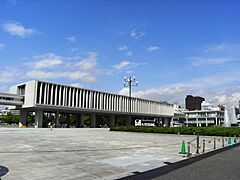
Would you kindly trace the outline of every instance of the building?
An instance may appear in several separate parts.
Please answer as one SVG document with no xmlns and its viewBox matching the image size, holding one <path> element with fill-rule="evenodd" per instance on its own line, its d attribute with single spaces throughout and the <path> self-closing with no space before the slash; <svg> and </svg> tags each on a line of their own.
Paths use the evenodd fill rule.
<svg viewBox="0 0 240 180">
<path fill-rule="evenodd" d="M 186 120 L 185 122 L 186 126 L 192 126 L 203 127 L 215 125 L 217 126 L 221 126 L 224 122 L 224 111 L 216 110 L 196 110 L 194 111 L 187 111 L 183 112 L 185 113 Z"/>
<path fill-rule="evenodd" d="M 131 99 L 127 96 L 120 95 L 103 92 L 75 87 L 40 81 L 33 80 L 28 82 L 17 85 L 11 88 L 12 94 L 0 93 L 0 104 L 9 105 L 15 105 L 21 112 L 21 123 L 25 125 L 28 113 L 33 111 L 35 115 L 35 123 L 36 127 L 46 127 L 49 120 L 57 127 L 61 127 L 62 125 L 70 123 L 70 114 L 76 115 L 77 117 L 74 123 L 76 127 L 83 127 L 83 115 L 87 114 L 90 118 L 90 127 L 96 127 L 101 123 L 98 117 L 101 115 L 108 116 L 109 121 L 108 126 L 114 126 L 118 124 L 118 119 L 124 119 L 126 125 L 134 125 L 134 119 L 153 118 L 168 125 L 174 115 L 173 105 L 172 104 L 132 97 Z"/>
<path fill-rule="evenodd" d="M 193 97 L 192 95 L 187 95 L 185 99 L 185 108 L 190 111 L 197 110 L 201 110 L 201 103 L 206 100 L 202 97 L 198 96 Z"/>
<path fill-rule="evenodd" d="M 199 127 L 206 126 L 210 126 L 214 125 L 217 126 L 221 126 L 224 122 L 224 111 L 222 107 L 223 106 L 214 106 L 204 101 L 201 104 L 201 110 L 197 110 L 189 111 L 188 110 L 184 111 L 186 120 L 185 123 L 188 126 L 201 126 Z"/>
</svg>

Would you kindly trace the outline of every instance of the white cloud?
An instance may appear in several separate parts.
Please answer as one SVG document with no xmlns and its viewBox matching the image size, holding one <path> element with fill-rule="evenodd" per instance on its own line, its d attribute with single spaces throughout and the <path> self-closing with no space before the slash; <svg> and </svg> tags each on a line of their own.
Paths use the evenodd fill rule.
<svg viewBox="0 0 240 180">
<path fill-rule="evenodd" d="M 146 35 L 146 33 L 141 31 L 139 31 L 136 29 L 132 29 L 129 33 L 129 37 L 134 39 L 138 39 Z"/>
<path fill-rule="evenodd" d="M 191 65 L 196 67 L 200 66 L 219 65 L 224 65 L 236 62 L 240 59 L 240 44 L 234 44 L 220 43 L 222 44 L 211 45 L 213 46 L 208 46 L 205 48 L 204 48 L 201 56 L 197 56 L 188 58 L 190 61 L 191 59 Z"/>
<path fill-rule="evenodd" d="M 20 71 L 18 69 L 11 67 L 5 67 L 4 70 L 3 69 L 0 73 L 0 83 L 6 83 L 15 81 L 17 79 L 21 78 L 21 74 L 22 75 Z"/>
<path fill-rule="evenodd" d="M 152 53 L 159 50 L 161 49 L 157 46 L 149 46 L 146 50 L 150 53 Z"/>
<path fill-rule="evenodd" d="M 210 45 L 212 46 L 207 46 L 204 51 L 206 53 L 220 53 L 218 52 L 224 53 L 222 52 L 227 53 L 232 53 L 230 54 L 234 53 L 233 54 L 237 53 L 239 56 L 240 52 L 239 53 L 240 49 L 240 44 L 228 43 L 219 43 L 221 44 Z"/>
<path fill-rule="evenodd" d="M 48 53 L 44 55 L 43 55 L 34 56 L 32 61 L 28 62 L 27 63 L 27 64 L 29 68 L 26 73 L 27 78 L 32 79 L 32 78 L 37 79 L 57 79 L 61 78 L 66 79 L 73 81 L 77 81 L 90 83 L 94 83 L 97 81 L 97 77 L 100 73 L 100 69 L 97 64 L 97 55 L 99 55 L 95 52 L 90 51 L 86 53 L 86 57 L 82 59 L 78 56 L 74 57 L 62 57 L 57 55 L 53 53 Z M 31 69 L 33 65 L 34 69 Z M 51 67 L 51 69 L 48 68 Z"/>
<path fill-rule="evenodd" d="M 28 64 L 34 68 L 38 69 L 45 68 L 49 68 L 54 67 L 63 63 L 62 58 L 59 56 L 53 53 L 47 53 L 47 54 L 36 56 L 34 57 L 33 62 L 29 62 Z"/>
<path fill-rule="evenodd" d="M 128 46 L 126 45 L 122 45 L 118 47 L 117 50 L 120 51 L 124 51 L 128 50 Z"/>
<path fill-rule="evenodd" d="M 79 51 L 79 48 L 77 47 L 72 48 L 70 50 L 71 52 L 75 52 Z"/>
<path fill-rule="evenodd" d="M 68 41 L 74 43 L 72 42 L 76 42 L 76 37 L 75 36 L 71 36 L 66 38 Z"/>
<path fill-rule="evenodd" d="M 127 56 L 130 56 L 128 57 L 132 56 L 133 52 L 131 51 L 127 51 Z"/>
<path fill-rule="evenodd" d="M 28 72 L 27 71 L 26 75 L 28 78 L 47 79 L 56 79 L 63 78 L 71 80 L 79 80 L 83 82 L 94 83 L 96 82 L 96 75 L 92 73 L 88 72 L 84 72 L 80 70 L 78 72 L 77 70 L 71 71 L 67 71 L 63 72 L 59 71 L 49 72 L 41 70 L 33 70 Z"/>
<path fill-rule="evenodd" d="M 239 76 L 240 78 L 240 73 L 237 68 L 230 73 L 228 72 L 220 74 L 214 74 L 207 76 L 197 78 L 184 82 L 173 84 L 166 85 L 161 87 L 159 87 L 138 91 L 133 91 L 133 96 L 137 97 L 150 99 L 160 101 L 166 101 L 170 103 L 176 103 L 182 106 L 184 105 L 184 100 L 186 95 L 190 94 L 205 97 L 206 101 L 214 105 L 223 104 L 229 106 L 237 105 L 237 104 L 240 99 L 240 81 Z M 120 93 L 127 95 L 127 91 L 123 88 Z"/>
<path fill-rule="evenodd" d="M 79 83 L 72 83 L 69 85 L 75 87 L 79 87 L 83 88 L 85 86 Z"/>
<path fill-rule="evenodd" d="M 2 43 L 0 43 L 0 50 L 4 48 L 6 46 Z"/>
<path fill-rule="evenodd" d="M 127 67 L 127 66 L 131 64 L 131 62 L 129 61 L 123 61 L 113 66 L 114 68 L 118 70 L 122 70 Z"/>
<path fill-rule="evenodd" d="M 9 23 L 4 23 L 3 25 L 3 29 L 7 32 L 12 35 L 21 37 L 23 38 L 29 36 L 35 32 L 35 30 L 31 28 L 26 28 L 19 23 L 15 22 L 11 22 Z"/>
<path fill-rule="evenodd" d="M 92 70 L 96 68 L 97 64 L 96 59 L 98 54 L 95 52 L 88 52 L 87 54 L 88 56 L 84 59 L 78 63 L 78 65 L 81 69 L 85 71 L 90 70 Z"/>
<path fill-rule="evenodd" d="M 191 57 L 193 58 L 188 58 L 192 60 L 192 66 L 198 66 L 213 65 L 219 65 L 227 63 L 234 61 L 238 60 L 237 59 L 229 57 Z"/>
<path fill-rule="evenodd" d="M 128 96 L 129 94 L 129 88 L 125 87 L 123 88 L 119 91 L 120 96 L 121 95 L 123 95 Z"/>
<path fill-rule="evenodd" d="M 154 88 L 145 90 L 135 91 L 132 92 L 132 96 L 135 97 L 143 98 L 160 101 L 165 101 L 171 103 L 178 104 L 184 107 L 184 102 L 186 95 L 190 94 L 195 96 L 200 96 L 204 97 L 207 102 L 216 106 L 220 104 L 222 104 L 226 106 L 231 106 L 229 107 L 237 106 L 240 99 L 240 87 L 234 87 L 233 89 L 229 88 L 224 88 L 224 90 L 220 91 L 215 91 L 213 92 L 209 90 L 205 89 L 199 89 L 194 87 L 184 86 L 173 86 L 169 85 L 171 86 Z M 128 89 L 124 88 L 120 90 L 119 94 L 126 95 L 128 95 Z"/>
<path fill-rule="evenodd" d="M 129 49 L 127 45 L 122 45 L 118 47 L 117 50 L 121 52 L 124 52 L 125 55 L 130 57 L 131 55 L 132 57 L 133 52 L 130 50 Z"/>
<path fill-rule="evenodd" d="M 121 72 L 122 71 L 126 71 L 127 73 L 131 73 L 133 69 L 134 69 L 141 65 L 143 65 L 146 63 L 137 63 L 126 60 L 123 60 L 125 61 L 121 61 L 120 63 L 114 65 L 113 68 L 116 69 L 116 70 Z"/>
<path fill-rule="evenodd" d="M 41 70 L 31 70 L 27 72 L 26 75 L 27 77 L 35 79 L 54 79 L 63 78 L 63 73 L 57 72 L 49 72 Z"/>
</svg>

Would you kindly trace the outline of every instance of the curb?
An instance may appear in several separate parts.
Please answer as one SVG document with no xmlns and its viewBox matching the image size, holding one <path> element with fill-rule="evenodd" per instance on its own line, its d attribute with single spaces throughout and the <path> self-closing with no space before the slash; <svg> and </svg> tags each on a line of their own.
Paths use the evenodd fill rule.
<svg viewBox="0 0 240 180">
<path fill-rule="evenodd" d="M 228 150 L 232 148 L 240 146 L 240 143 L 237 143 L 230 146 L 227 146 L 219 149 L 204 153 L 205 154 L 200 154 L 196 156 L 186 159 L 173 163 L 167 163 L 168 165 L 157 168 L 143 172 L 135 172 L 136 174 L 117 179 L 115 180 L 143 180 L 155 178 L 159 177 L 172 171 L 183 167 L 191 164 L 195 162 L 214 155 Z"/>
</svg>

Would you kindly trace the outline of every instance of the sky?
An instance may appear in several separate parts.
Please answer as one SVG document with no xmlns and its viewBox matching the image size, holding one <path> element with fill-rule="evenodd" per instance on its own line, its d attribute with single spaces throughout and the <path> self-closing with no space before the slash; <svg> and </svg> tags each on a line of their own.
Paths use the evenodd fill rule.
<svg viewBox="0 0 240 180">
<path fill-rule="evenodd" d="M 0 0 L 0 92 L 8 92 L 11 86 L 33 79 L 41 80 L 108 92 L 127 95 L 128 91 L 123 85 L 124 77 L 135 76 L 139 82 L 139 86 L 133 88 L 133 96 L 178 104 L 184 107 L 184 97 L 189 94 L 205 97 L 206 101 L 213 104 L 236 105 L 240 99 L 240 14 L 240 0 L 203 0 L 199 1 L 191 0 L 71 0 L 40 0 Z"/>
</svg>

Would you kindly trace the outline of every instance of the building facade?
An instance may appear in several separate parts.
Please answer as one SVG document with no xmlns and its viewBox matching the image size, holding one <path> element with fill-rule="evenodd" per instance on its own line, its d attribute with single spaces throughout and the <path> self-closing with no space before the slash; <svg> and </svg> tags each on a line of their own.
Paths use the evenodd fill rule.
<svg viewBox="0 0 240 180">
<path fill-rule="evenodd" d="M 14 99 L 8 99 L 10 104 L 14 100 L 19 99 L 17 108 L 20 109 L 22 118 L 22 123 L 25 124 L 26 118 L 28 112 L 35 112 L 35 123 L 37 127 L 43 127 L 43 112 L 49 112 L 54 113 L 56 127 L 58 127 L 59 121 L 59 114 L 64 113 L 78 114 L 80 121 L 76 123 L 81 127 L 82 121 L 81 114 L 90 114 L 91 127 L 96 127 L 96 115 L 101 114 L 111 116 L 111 126 L 115 125 L 114 121 L 116 116 L 126 116 L 131 118 L 125 122 L 128 126 L 133 123 L 131 117 L 144 118 L 144 117 L 159 118 L 163 119 L 164 122 L 170 123 L 171 119 L 174 115 L 173 105 L 172 104 L 138 98 L 125 96 L 109 93 L 75 87 L 40 81 L 33 80 L 25 83 L 20 84 L 11 88 L 12 93 L 16 94 Z"/>
<path fill-rule="evenodd" d="M 224 122 L 224 111 L 216 110 L 197 110 L 193 111 L 184 111 L 186 120 L 185 122 L 186 126 L 193 126 L 202 127 L 213 126 L 213 125 L 217 126 L 221 126 Z"/>
</svg>

